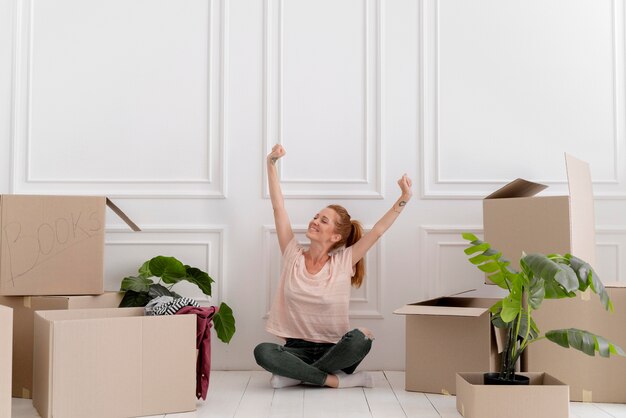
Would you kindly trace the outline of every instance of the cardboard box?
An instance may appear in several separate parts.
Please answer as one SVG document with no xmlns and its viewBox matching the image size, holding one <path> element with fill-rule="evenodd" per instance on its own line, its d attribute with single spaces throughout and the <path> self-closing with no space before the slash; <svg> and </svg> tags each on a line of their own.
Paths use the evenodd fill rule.
<svg viewBox="0 0 626 418">
<path fill-rule="evenodd" d="M 530 378 L 530 385 L 483 385 L 483 373 L 459 373 L 456 377 L 457 393 L 456 402 L 459 413 L 466 418 L 499 418 L 503 417 L 512 418 L 569 418 L 569 393 L 567 385 L 546 373 L 520 373 Z"/>
<path fill-rule="evenodd" d="M 592 357 L 571 348 L 566 349 L 544 339 L 530 345 L 525 352 L 522 368 L 528 371 L 544 371 L 570 385 L 570 397 L 572 401 L 626 403 L 626 358 L 618 356 L 604 358 L 597 355 Z M 539 310 L 532 314 L 542 333 L 555 329 L 579 328 L 597 334 L 626 349 L 626 284 L 621 284 L 607 285 L 607 291 L 614 305 L 614 312 L 609 312 L 604 309 L 597 295 L 587 291 L 581 296 L 569 299 L 545 300 Z"/>
<path fill-rule="evenodd" d="M 13 359 L 12 396 L 18 398 L 32 398 L 33 358 L 33 343 L 34 313 L 38 310 L 63 310 L 93 308 L 117 308 L 123 296 L 123 292 L 108 292 L 101 295 L 91 296 L 28 296 L 24 297 L 16 296 L 0 296 L 0 304 L 13 308 Z"/>
<path fill-rule="evenodd" d="M 0 306 L 0 417 L 11 417 L 11 407 L 12 403 L 11 388 L 12 351 L 12 338 L 13 316 L 13 312 L 11 308 Z"/>
<path fill-rule="evenodd" d="M 0 243 L 0 295 L 54 295 L 99 294 L 103 293 L 103 263 L 105 216 L 105 205 L 109 206 L 134 230 L 140 229 L 108 199 L 104 197 L 72 196 L 48 196 L 0 195 L 0 224 L 2 232 Z"/>
<path fill-rule="evenodd" d="M 195 386 L 196 352 L 196 315 L 143 316 L 143 308 L 121 308 L 117 309 L 94 309 L 59 311 L 37 311 L 35 317 L 34 387 L 33 404 L 42 417 L 78 417 L 131 417 L 190 411 L 196 408 Z"/>
<path fill-rule="evenodd" d="M 515 180 L 483 199 L 484 240 L 500 251 L 513 267 L 518 268 L 518 264 L 523 252 L 548 254 L 555 253 L 570 253 L 594 265 L 595 261 L 595 223 L 591 177 L 588 164 L 566 154 L 566 162 L 569 190 L 569 196 L 534 196 L 547 186 L 520 179 Z"/>
<path fill-rule="evenodd" d="M 446 297 L 407 305 L 395 311 L 395 314 L 406 315 L 406 349 L 405 390 L 410 391 L 451 394 L 455 394 L 455 374 L 460 371 L 497 371 L 499 366 L 498 361 L 498 347 L 488 308 L 495 303 L 498 299 L 453 297 Z"/>
</svg>

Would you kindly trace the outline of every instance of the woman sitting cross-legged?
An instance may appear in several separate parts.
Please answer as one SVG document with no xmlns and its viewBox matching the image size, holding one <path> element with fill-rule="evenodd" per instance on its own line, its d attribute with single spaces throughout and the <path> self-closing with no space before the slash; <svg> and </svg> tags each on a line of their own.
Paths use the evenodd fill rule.
<svg viewBox="0 0 626 418">
<path fill-rule="evenodd" d="M 331 205 L 320 210 L 309 223 L 306 235 L 311 244 L 307 250 L 297 242 L 292 230 L 277 175 L 276 161 L 285 155 L 283 146 L 275 145 L 267 158 L 268 180 L 278 239 L 282 257 L 281 276 L 266 327 L 268 332 L 285 340 L 285 344 L 263 343 L 256 346 L 254 353 L 257 363 L 272 374 L 271 383 L 274 389 L 305 383 L 336 388 L 373 386 L 372 377 L 366 372 L 354 372 L 371 349 L 373 338 L 372 333 L 365 328 L 349 329 L 349 303 L 351 286 L 360 287 L 365 273 L 363 258 L 367 252 L 394 222 L 412 196 L 411 181 L 405 174 L 398 182 L 401 190 L 401 196 L 368 233 L 363 235 L 360 223 L 352 218 L 342 206 Z"/>
</svg>

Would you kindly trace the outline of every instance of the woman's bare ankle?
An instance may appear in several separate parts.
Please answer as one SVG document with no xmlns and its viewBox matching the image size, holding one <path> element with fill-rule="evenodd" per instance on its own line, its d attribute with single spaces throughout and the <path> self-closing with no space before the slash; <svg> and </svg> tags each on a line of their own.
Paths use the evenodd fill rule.
<svg viewBox="0 0 626 418">
<path fill-rule="evenodd" d="M 332 374 L 328 374 L 326 379 L 324 383 L 324 386 L 327 386 L 333 388 L 338 388 L 339 384 L 339 381 L 336 375 Z"/>
</svg>

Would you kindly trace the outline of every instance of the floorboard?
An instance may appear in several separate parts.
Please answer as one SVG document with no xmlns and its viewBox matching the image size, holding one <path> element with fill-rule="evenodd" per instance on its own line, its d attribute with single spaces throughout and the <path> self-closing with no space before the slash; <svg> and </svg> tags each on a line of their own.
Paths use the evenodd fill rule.
<svg viewBox="0 0 626 418">
<path fill-rule="evenodd" d="M 389 371 L 384 373 L 391 386 L 401 407 L 408 418 L 439 418 L 440 415 L 424 393 L 414 392 L 409 392 L 404 390 L 405 385 L 404 372 L 394 371 Z"/>
<path fill-rule="evenodd" d="M 364 391 L 371 415 L 374 418 L 405 418 L 406 416 L 391 386 L 384 373 L 385 372 L 371 372 L 374 380 L 374 388 L 365 388 Z"/>
<path fill-rule="evenodd" d="M 198 401 L 196 411 L 184 413 L 151 416 L 146 418 L 323 418 L 331 417 L 346 418 L 455 418 L 462 417 L 456 410 L 456 396 L 438 395 L 404 391 L 404 372 L 398 371 L 371 372 L 375 383 L 373 388 L 332 389 L 303 385 L 274 390 L 269 383 L 270 374 L 263 371 L 212 371 L 210 385 L 206 401 Z M 570 402 L 570 418 L 626 418 L 626 404 L 588 403 Z M 12 418 L 38 418 L 39 416 L 33 407 L 31 400 L 13 398 L 12 403 Z"/>
</svg>

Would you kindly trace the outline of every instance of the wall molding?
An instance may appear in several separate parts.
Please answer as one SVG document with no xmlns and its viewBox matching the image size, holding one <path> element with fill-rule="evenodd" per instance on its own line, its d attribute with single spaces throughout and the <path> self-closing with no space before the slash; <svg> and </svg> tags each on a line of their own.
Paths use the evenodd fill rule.
<svg viewBox="0 0 626 418">
<path fill-rule="evenodd" d="M 441 285 L 443 279 L 440 269 L 441 249 L 445 247 L 459 247 L 460 254 L 462 248 L 466 247 L 466 243 L 461 236 L 462 232 L 470 232 L 482 239 L 483 231 L 482 226 L 470 225 L 466 226 L 458 225 L 422 225 L 419 227 L 420 239 L 420 276 L 429 279 L 422 282 L 422 293 L 429 298 L 444 296 L 448 293 L 444 291 Z M 436 242 L 434 246 L 431 243 L 431 238 L 436 236 L 441 236 Z M 469 290 L 468 288 L 461 286 L 458 291 Z M 456 238 L 450 238 L 451 235 Z"/>
<path fill-rule="evenodd" d="M 419 157 L 422 171 L 422 184 L 421 197 L 425 199 L 480 199 L 512 180 L 508 178 L 474 179 L 441 179 L 441 164 L 439 126 L 439 0 L 427 0 L 420 3 L 419 16 L 421 29 L 420 50 L 420 70 L 421 102 L 419 115 L 420 125 L 419 129 L 421 154 Z M 626 110 L 624 86 L 626 51 L 626 15 L 623 2 L 611 0 L 612 16 L 610 24 L 612 28 L 612 46 L 613 118 L 613 137 L 614 157 L 610 164 L 614 165 L 614 179 L 593 182 L 596 199 L 626 199 Z M 540 178 L 531 180 L 551 186 L 548 193 L 567 194 L 567 182 Z"/>
<path fill-rule="evenodd" d="M 625 271 L 626 249 L 626 226 L 614 226 L 604 225 L 596 228 L 596 247 L 610 247 L 614 248 L 616 257 L 613 266 L 616 276 L 615 278 L 609 277 L 605 278 L 603 274 L 599 274 L 603 282 L 611 282 L 613 281 L 626 282 L 626 278 L 621 278 L 621 273 Z M 596 266 L 597 269 L 602 268 L 602 266 Z"/>
<path fill-rule="evenodd" d="M 283 195 L 287 198 L 326 198 L 383 199 L 383 178 L 382 128 L 382 71 L 383 53 L 381 0 L 364 0 L 364 20 L 363 43 L 365 47 L 365 56 L 363 69 L 365 81 L 363 86 L 365 99 L 363 105 L 364 112 L 362 145 L 363 149 L 362 171 L 360 178 L 313 179 L 309 178 L 286 177 L 281 166 L 284 161 L 278 167 L 279 179 L 284 186 Z M 275 142 L 286 144 L 283 133 L 284 111 L 284 92 L 283 65 L 284 25 L 283 0 L 264 0 L 264 29 L 265 33 L 264 52 L 264 113 L 263 144 L 267 155 Z M 263 197 L 269 198 L 265 165 L 263 165 Z"/>
<path fill-rule="evenodd" d="M 157 180 L 142 178 L 119 179 L 102 177 L 94 178 L 38 178 L 33 176 L 31 169 L 33 162 L 31 158 L 32 145 L 32 101 L 33 53 L 32 46 L 34 6 L 34 0 L 16 0 L 17 5 L 16 10 L 14 32 L 14 59 L 12 91 L 13 95 L 11 139 L 12 157 L 10 173 L 10 193 L 83 194 L 102 194 L 118 198 L 226 198 L 226 130 L 225 126 L 226 116 L 227 57 L 226 44 L 228 36 L 228 1 L 218 0 L 209 3 L 208 27 L 208 106 L 207 122 L 208 126 L 207 146 L 209 163 L 206 177 Z"/>
<path fill-rule="evenodd" d="M 216 305 L 225 300 L 229 300 L 226 296 L 225 255 L 226 225 L 200 225 L 183 227 L 168 225 L 149 225 L 142 228 L 141 232 L 134 232 L 123 226 L 105 227 L 105 248 L 124 245 L 133 246 L 157 246 L 164 245 L 185 247 L 190 246 L 200 246 L 205 248 L 206 265 L 196 266 L 207 272 L 214 279 L 211 298 L 205 297 Z M 216 236 L 212 241 L 209 237 L 210 235 Z"/>
</svg>

